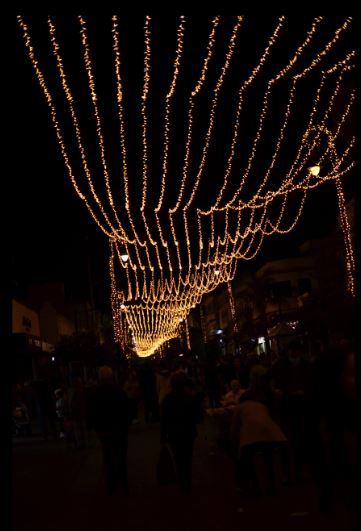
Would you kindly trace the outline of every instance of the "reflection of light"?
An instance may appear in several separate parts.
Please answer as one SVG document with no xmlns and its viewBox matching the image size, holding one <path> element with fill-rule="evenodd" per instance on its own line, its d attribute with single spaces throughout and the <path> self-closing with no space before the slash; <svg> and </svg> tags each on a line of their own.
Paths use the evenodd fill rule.
<svg viewBox="0 0 361 531">
<path fill-rule="evenodd" d="M 287 322 L 287 325 L 291 327 L 292 329 L 296 329 L 299 323 L 299 321 L 291 321 Z"/>
<path fill-rule="evenodd" d="M 123 309 L 125 309 L 125 305 L 123 304 L 121 304 L 120 308 Z"/>
<path fill-rule="evenodd" d="M 215 275 L 217 275 L 217 277 L 220 273 L 220 271 L 219 270 L 215 270 Z"/>
<path fill-rule="evenodd" d="M 180 323 L 184 321 L 183 320 L 182 318 L 179 318 L 179 321 Z"/>
<path fill-rule="evenodd" d="M 53 360 L 51 361 L 55 361 L 55 357 L 50 358 Z"/>
<path fill-rule="evenodd" d="M 265 342 L 265 338 L 263 337 L 259 337 L 258 340 L 258 344 L 266 343 Z"/>
<path fill-rule="evenodd" d="M 222 334 L 223 330 L 221 329 L 217 329 L 216 332 L 217 335 Z"/>
<path fill-rule="evenodd" d="M 319 174 L 320 170 L 320 166 L 316 165 L 314 166 L 312 166 L 308 168 L 309 173 L 313 174 L 312 175 L 317 177 Z"/>
<path fill-rule="evenodd" d="M 196 308 L 196 305 L 194 304 L 193 303 L 192 308 Z"/>
<path fill-rule="evenodd" d="M 185 355 L 182 353 L 178 355 L 180 356 L 178 357 L 183 357 Z"/>
</svg>

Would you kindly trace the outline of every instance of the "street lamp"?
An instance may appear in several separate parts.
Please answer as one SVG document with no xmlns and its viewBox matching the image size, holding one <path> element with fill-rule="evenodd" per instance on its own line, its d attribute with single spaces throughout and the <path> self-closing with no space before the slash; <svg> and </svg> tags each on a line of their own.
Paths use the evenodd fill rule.
<svg viewBox="0 0 361 531">
<path fill-rule="evenodd" d="M 120 253 L 121 258 L 124 263 L 129 259 L 129 256 L 126 249 L 123 247 L 121 250 L 121 255 Z"/>
<path fill-rule="evenodd" d="M 319 165 L 315 165 L 307 168 L 309 173 L 316 177 L 318 176 L 320 171 L 320 167 Z"/>
</svg>

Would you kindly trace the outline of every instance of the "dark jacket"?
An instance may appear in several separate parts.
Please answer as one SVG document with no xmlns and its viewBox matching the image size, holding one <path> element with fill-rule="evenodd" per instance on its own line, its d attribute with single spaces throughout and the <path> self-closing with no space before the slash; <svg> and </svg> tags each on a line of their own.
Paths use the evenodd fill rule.
<svg viewBox="0 0 361 531">
<path fill-rule="evenodd" d="M 98 433 L 103 433 L 117 431 L 127 431 L 131 421 L 131 415 L 128 398 L 124 391 L 116 384 L 101 384 L 95 387 L 90 393 L 87 411 L 87 425 L 88 429 L 93 429 Z"/>
<path fill-rule="evenodd" d="M 190 394 L 186 392 L 177 393 L 172 390 L 163 400 L 161 412 L 161 438 L 164 443 L 168 438 L 170 442 L 176 442 L 181 440 L 194 439 L 197 433 L 196 427 L 198 416 L 198 408 L 194 397 Z"/>
</svg>

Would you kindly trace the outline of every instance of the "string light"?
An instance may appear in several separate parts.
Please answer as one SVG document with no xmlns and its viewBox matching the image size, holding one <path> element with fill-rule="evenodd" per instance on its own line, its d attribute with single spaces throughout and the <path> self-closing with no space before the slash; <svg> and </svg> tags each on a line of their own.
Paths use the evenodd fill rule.
<svg viewBox="0 0 361 531">
<path fill-rule="evenodd" d="M 188 67 L 183 59 L 186 17 L 179 17 L 171 80 L 164 99 L 163 119 L 160 193 L 155 208 L 151 211 L 148 191 L 150 184 L 149 103 L 151 96 L 151 17 L 145 17 L 144 36 L 143 85 L 138 110 L 141 120 L 141 165 L 142 193 L 138 207 L 130 196 L 123 85 L 127 73 L 122 71 L 118 16 L 112 16 L 112 37 L 120 147 L 124 194 L 121 199 L 113 197 L 103 130 L 106 125 L 101 118 L 94 67 L 85 19 L 79 15 L 81 47 L 106 194 L 106 203 L 96 188 L 81 132 L 81 126 L 68 80 L 54 22 L 49 19 L 48 24 L 52 51 L 63 92 L 68 107 L 75 140 L 88 189 L 80 188 L 65 145 L 54 102 L 34 52 L 27 25 L 19 15 L 18 20 L 23 33 L 25 46 L 48 105 L 57 140 L 70 178 L 76 192 L 99 227 L 110 241 L 109 267 L 115 340 L 123 347 L 130 343 L 138 356 L 163 355 L 163 344 L 179 335 L 180 322 L 184 324 L 188 350 L 190 346 L 187 317 L 192 308 L 201 303 L 202 296 L 226 281 L 234 331 L 237 327 L 231 283 L 234 277 L 238 260 L 251 260 L 257 255 L 266 236 L 290 233 L 299 221 L 308 195 L 315 189 L 330 181 L 335 185 L 344 240 L 348 290 L 354 295 L 355 264 L 341 178 L 354 166 L 350 156 L 354 143 L 354 138 L 346 146 L 338 140 L 353 108 L 355 95 L 353 90 L 334 123 L 336 97 L 344 85 L 344 75 L 352 70 L 355 53 L 350 51 L 340 58 L 330 54 L 353 20 L 349 16 L 325 41 L 319 52 L 315 43 L 324 18 L 317 16 L 290 58 L 266 81 L 258 115 L 254 118 L 255 132 L 244 168 L 233 178 L 235 156 L 242 151 L 242 112 L 249 102 L 252 85 L 265 69 L 280 35 L 286 28 L 287 17 L 279 16 L 275 27 L 250 74 L 240 86 L 232 86 L 237 103 L 233 116 L 230 140 L 224 151 L 227 155 L 223 174 L 217 177 L 220 187 L 209 187 L 209 206 L 201 209 L 197 202 L 201 179 L 205 172 L 213 136 L 218 126 L 217 112 L 223 93 L 231 63 L 235 56 L 242 53 L 237 44 L 244 16 L 238 16 L 229 35 L 222 66 L 213 82 L 210 66 L 216 55 L 216 38 L 221 21 L 219 16 L 212 18 L 205 52 L 200 63 L 200 71 L 188 97 L 183 155 L 180 182 L 175 185 L 169 162 L 173 120 L 179 110 L 173 105 L 181 70 Z M 287 170 L 281 176 L 278 162 L 285 147 L 293 117 L 297 116 L 300 94 L 310 102 L 310 110 L 293 141 L 292 153 Z M 206 124 L 202 125 L 203 137 L 197 156 L 199 161 L 191 174 L 194 136 L 200 134 L 195 117 L 198 109 L 208 109 Z M 276 123 L 270 113 L 275 92 L 282 84 L 285 103 Z M 267 125 L 273 119 L 273 147 L 268 160 L 261 150 Z M 264 160 L 264 170 L 257 170 L 258 183 L 251 182 L 256 162 Z M 305 91 L 305 79 L 319 79 L 316 89 Z M 170 185 L 175 189 L 173 206 L 164 201 Z M 203 340 L 207 341 L 203 311 L 200 305 Z M 126 279 L 126 290 L 120 289 L 119 278 Z M 204 87 L 213 83 L 209 98 Z M 152 226 L 149 211 L 155 222 Z"/>
<path fill-rule="evenodd" d="M 236 316 L 234 301 L 231 283 L 229 282 L 228 281 L 227 286 L 229 300 L 229 304 L 231 312 L 233 326 L 233 330 L 236 335 L 238 332 L 238 328 Z"/>
<path fill-rule="evenodd" d="M 157 214 L 162 206 L 164 196 L 167 172 L 168 154 L 169 148 L 170 112 L 170 102 L 174 94 L 179 72 L 181 59 L 183 50 L 183 45 L 185 21 L 185 16 L 180 16 L 180 23 L 177 32 L 177 44 L 176 57 L 174 63 L 174 69 L 173 76 L 169 90 L 166 96 L 164 126 L 164 141 L 163 168 L 161 186 L 161 191 L 158 204 L 155 210 Z M 161 228 L 160 233 L 162 234 Z"/>
<path fill-rule="evenodd" d="M 95 193 L 88 170 L 85 156 L 85 152 L 81 142 L 80 132 L 75 115 L 72 115 L 77 137 L 78 145 L 81 155 L 83 165 L 88 179 L 89 185 L 95 200 L 100 209 L 109 228 L 107 229 L 101 222 L 83 193 L 81 191 L 75 178 L 71 163 L 66 150 L 53 99 L 48 88 L 41 70 L 38 64 L 31 41 L 28 29 L 21 16 L 18 16 L 17 19 L 23 32 L 24 40 L 27 51 L 41 88 L 48 104 L 52 121 L 63 158 L 70 178 L 76 192 L 80 198 L 85 204 L 93 219 L 102 231 L 110 238 L 115 230 L 102 207 L 101 203 L 98 197 Z M 66 79 L 62 78 L 64 91 L 67 93 Z M 72 102 L 71 95 L 67 101 Z"/>
<path fill-rule="evenodd" d="M 189 328 L 188 321 L 186 318 L 185 322 L 186 338 L 186 342 L 188 351 L 191 350 L 190 337 L 189 332 Z"/>
<path fill-rule="evenodd" d="M 203 309 L 201 305 L 200 307 L 200 313 L 201 327 L 203 338 L 204 345 L 205 344 L 207 343 L 207 334 L 205 322 Z"/>
</svg>

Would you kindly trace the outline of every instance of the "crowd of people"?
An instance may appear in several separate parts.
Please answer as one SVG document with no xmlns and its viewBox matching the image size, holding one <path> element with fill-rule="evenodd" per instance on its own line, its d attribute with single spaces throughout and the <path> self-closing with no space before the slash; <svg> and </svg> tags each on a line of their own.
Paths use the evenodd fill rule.
<svg viewBox="0 0 361 531">
<path fill-rule="evenodd" d="M 13 416 L 21 425 L 30 425 L 31 418 L 37 418 L 43 438 L 63 439 L 67 444 L 80 449 L 86 448 L 88 431 L 92 430 L 96 433 L 102 450 L 107 491 L 111 496 L 120 488 L 125 496 L 129 493 L 127 463 L 128 433 L 130 426 L 139 422 L 140 412 L 144 413 L 144 423 L 159 423 L 160 448 L 168 447 L 171 453 L 179 486 L 184 493 L 192 490 L 192 455 L 200 423 L 210 420 L 215 429 L 208 434 L 217 451 L 223 452 L 233 460 L 236 480 L 240 490 L 249 494 L 259 493 L 258 463 L 263 460 L 269 495 L 276 492 L 275 463 L 279 462 L 283 484 L 300 481 L 309 473 L 318 485 L 320 506 L 324 510 L 331 508 L 333 480 L 338 477 L 350 477 L 354 458 L 350 450 L 355 428 L 354 351 L 350 343 L 342 342 L 334 349 L 322 349 L 311 359 L 306 356 L 301 343 L 293 342 L 281 356 L 270 353 L 250 358 L 245 356 L 209 358 L 204 362 L 194 358 L 182 356 L 175 362 L 165 361 L 129 366 L 122 378 L 111 368 L 105 365 L 98 369 L 97 380 L 89 378 L 85 383 L 80 374 L 73 374 L 68 382 L 52 383 L 42 379 L 14 387 Z M 15 435 L 30 435 L 31 429 L 21 428 Z"/>
</svg>

